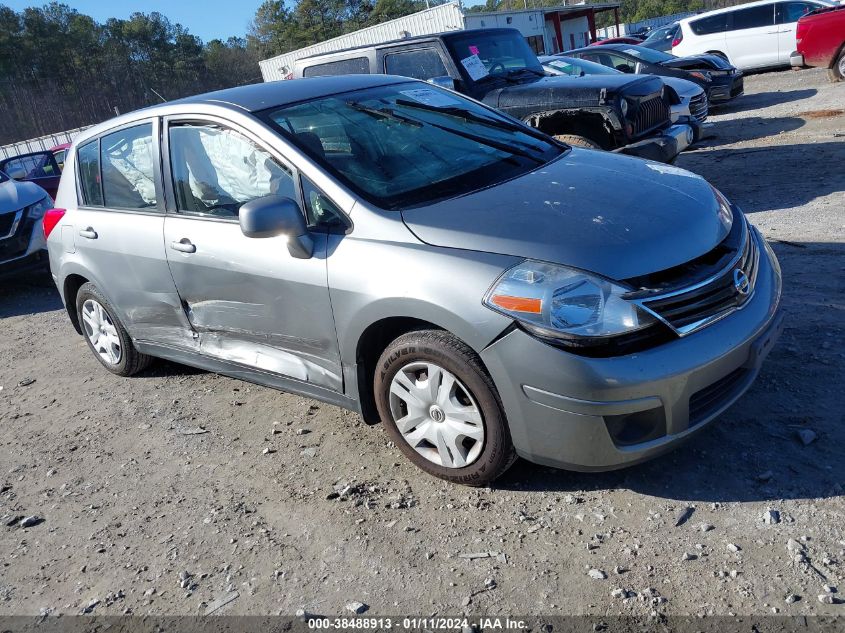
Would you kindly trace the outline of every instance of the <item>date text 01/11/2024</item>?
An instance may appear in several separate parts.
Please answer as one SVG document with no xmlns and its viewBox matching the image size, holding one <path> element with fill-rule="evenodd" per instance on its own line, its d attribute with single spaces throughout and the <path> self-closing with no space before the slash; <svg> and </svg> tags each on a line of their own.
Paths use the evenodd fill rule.
<svg viewBox="0 0 845 633">
<path fill-rule="evenodd" d="M 465 617 L 452 618 L 444 617 L 405 617 L 400 620 L 386 617 L 352 618 L 307 618 L 308 629 L 320 630 L 327 629 L 344 630 L 349 629 L 366 630 L 371 629 L 388 630 L 394 628 L 400 628 L 404 630 L 439 630 L 443 631 L 452 630 L 521 630 L 525 628 L 525 621 L 507 618 L 487 617 L 481 618 L 476 624 Z"/>
</svg>

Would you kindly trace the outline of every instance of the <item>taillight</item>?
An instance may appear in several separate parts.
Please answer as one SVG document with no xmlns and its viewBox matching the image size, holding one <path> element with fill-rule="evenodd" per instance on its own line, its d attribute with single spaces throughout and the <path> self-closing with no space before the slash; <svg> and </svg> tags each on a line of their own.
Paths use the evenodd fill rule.
<svg viewBox="0 0 845 633">
<path fill-rule="evenodd" d="M 682 42 L 683 38 L 683 32 L 679 26 L 678 28 L 674 38 L 672 42 L 672 46 L 673 48 L 677 46 Z"/>
<path fill-rule="evenodd" d="M 66 209 L 54 208 L 45 212 L 42 223 L 45 239 L 48 238 L 52 231 L 66 213 Z"/>
</svg>

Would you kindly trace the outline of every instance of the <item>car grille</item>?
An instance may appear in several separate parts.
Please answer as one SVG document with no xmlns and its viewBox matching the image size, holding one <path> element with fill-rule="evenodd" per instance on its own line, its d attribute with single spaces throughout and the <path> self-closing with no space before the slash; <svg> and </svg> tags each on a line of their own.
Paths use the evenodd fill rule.
<svg viewBox="0 0 845 633">
<path fill-rule="evenodd" d="M 640 102 L 634 120 L 632 121 L 634 137 L 648 132 L 669 120 L 669 108 L 661 96 L 656 96 Z"/>
<path fill-rule="evenodd" d="M 699 424 L 715 414 L 728 403 L 735 398 L 745 385 L 750 372 L 749 368 L 741 367 L 717 381 L 692 395 L 689 401 L 689 428 Z"/>
<path fill-rule="evenodd" d="M 669 326 L 682 337 L 725 316 L 747 302 L 753 294 L 759 263 L 759 249 L 754 231 L 743 218 L 742 241 L 738 256 L 734 257 L 730 264 L 713 276 L 689 287 L 653 297 L 644 298 L 636 302 Z"/>
<path fill-rule="evenodd" d="M 701 94 L 695 97 L 691 98 L 689 107 L 691 115 L 700 123 L 704 123 L 707 119 L 708 115 L 709 106 L 706 94 L 707 93 L 703 92 Z"/>
<path fill-rule="evenodd" d="M 0 215 L 0 239 L 7 238 L 10 234 L 15 221 L 16 212 L 8 212 Z"/>
</svg>

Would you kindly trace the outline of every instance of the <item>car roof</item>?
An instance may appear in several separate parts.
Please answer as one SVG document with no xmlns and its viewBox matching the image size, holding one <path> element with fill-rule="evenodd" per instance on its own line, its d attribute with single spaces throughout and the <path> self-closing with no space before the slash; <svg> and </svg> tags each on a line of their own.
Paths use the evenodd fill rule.
<svg viewBox="0 0 845 633">
<path fill-rule="evenodd" d="M 570 54 L 585 52 L 595 53 L 604 50 L 623 51 L 630 48 L 640 46 L 637 44 L 633 44 L 615 43 L 605 44 L 596 44 L 586 47 L 565 51 L 566 54 Z"/>
<path fill-rule="evenodd" d="M 463 29 L 455 31 L 450 31 L 414 36 L 376 43 L 360 45 L 342 49 L 317 53 L 301 58 L 297 62 L 299 63 L 340 54 L 357 51 L 378 48 L 400 44 L 404 44 L 435 39 L 449 39 L 453 37 L 477 34 L 484 34 L 519 31 L 514 28 L 498 27 L 500 28 Z"/>
<path fill-rule="evenodd" d="M 689 22 L 714 15 L 731 12 L 736 10 L 771 4 L 775 4 L 778 0 L 755 0 L 757 1 L 744 3 L 700 13 L 677 21 L 680 23 L 688 24 Z"/>
<path fill-rule="evenodd" d="M 240 86 L 201 94 L 170 101 L 133 111 L 105 121 L 85 130 L 74 140 L 77 144 L 115 128 L 142 119 L 160 116 L 173 116 L 191 112 L 190 106 L 202 106 L 251 113 L 266 109 L 372 87 L 418 81 L 412 78 L 389 75 L 374 74 L 319 77 L 291 80 L 284 80 Z"/>
<path fill-rule="evenodd" d="M 164 106 L 198 104 L 221 105 L 235 108 L 251 112 L 359 89 L 402 82 L 414 81 L 406 77 L 363 74 L 307 78 L 294 80 L 284 80 L 246 85 L 192 96 L 168 102 L 152 108 Z"/>
</svg>

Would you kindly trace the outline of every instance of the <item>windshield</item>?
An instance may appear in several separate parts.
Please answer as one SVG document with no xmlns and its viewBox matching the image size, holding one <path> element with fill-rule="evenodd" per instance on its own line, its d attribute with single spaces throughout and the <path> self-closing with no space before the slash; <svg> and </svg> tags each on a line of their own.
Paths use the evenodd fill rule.
<svg viewBox="0 0 845 633">
<path fill-rule="evenodd" d="M 563 147 L 542 134 L 457 95 L 420 82 L 410 82 L 327 96 L 301 103 L 266 110 L 259 115 L 353 191 L 380 207 L 388 209 L 406 208 L 460 195 L 516 177 L 550 161 L 563 151 Z"/>
<path fill-rule="evenodd" d="M 494 77 L 513 75 L 523 72 L 543 74 L 542 68 L 536 56 L 518 31 L 474 31 L 445 38 L 446 44 L 452 56 L 457 62 L 462 75 L 471 81 L 479 81 Z"/>
<path fill-rule="evenodd" d="M 673 38 L 678 27 L 677 23 L 662 27 L 654 31 L 644 40 L 643 44 L 655 42 Z"/>
<path fill-rule="evenodd" d="M 617 70 L 591 61 L 564 57 L 552 57 L 543 65 L 552 67 L 553 69 L 566 75 L 573 76 L 619 74 L 624 74 Z"/>
<path fill-rule="evenodd" d="M 658 64 L 669 60 L 676 59 L 676 56 L 654 49 L 635 45 L 631 45 L 620 49 L 621 51 L 645 62 Z"/>
</svg>

